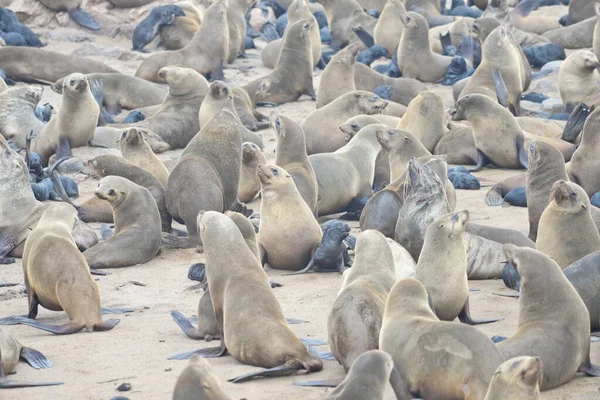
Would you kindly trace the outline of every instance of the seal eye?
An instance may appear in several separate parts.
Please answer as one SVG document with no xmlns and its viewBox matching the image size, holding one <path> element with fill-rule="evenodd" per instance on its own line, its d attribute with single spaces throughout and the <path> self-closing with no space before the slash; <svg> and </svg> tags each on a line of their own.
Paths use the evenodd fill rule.
<svg viewBox="0 0 600 400">
<path fill-rule="evenodd" d="M 271 168 L 271 173 L 272 171 L 273 175 L 277 176 L 278 175 L 278 171 L 274 168 Z"/>
<path fill-rule="evenodd" d="M 113 189 L 109 189 L 108 193 L 110 196 L 114 196 L 115 195 L 115 191 Z"/>
<path fill-rule="evenodd" d="M 573 200 L 576 196 L 576 193 L 574 192 L 570 192 L 570 196 Z"/>
<path fill-rule="evenodd" d="M 388 136 L 392 137 L 394 135 L 393 131 L 389 130 L 391 131 L 388 131 Z"/>
<path fill-rule="evenodd" d="M 351 126 L 352 130 L 356 130 L 354 131 L 358 130 L 358 125 L 356 124 L 351 124 Z"/>
<path fill-rule="evenodd" d="M 77 83 L 76 82 L 73 78 L 70 82 L 71 86 L 73 86 Z"/>
<path fill-rule="evenodd" d="M 377 96 L 373 96 L 368 100 L 371 102 L 375 102 L 379 99 L 378 98 Z"/>
</svg>

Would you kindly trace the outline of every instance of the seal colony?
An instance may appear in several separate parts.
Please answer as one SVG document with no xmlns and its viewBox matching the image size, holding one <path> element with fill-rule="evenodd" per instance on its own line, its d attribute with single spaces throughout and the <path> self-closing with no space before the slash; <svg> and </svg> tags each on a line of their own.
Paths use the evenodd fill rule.
<svg viewBox="0 0 600 400">
<path fill-rule="evenodd" d="M 144 0 L 74 1 L 0 0 L 0 103 L 0 398 L 126 398 L 130 398 L 219 399 L 523 399 L 596 398 L 599 389 L 600 271 L 600 185 L 595 177 L 598 124 L 598 4 L 502 0 L 440 2 L 435 0 L 238 0 L 158 2 Z"/>
</svg>

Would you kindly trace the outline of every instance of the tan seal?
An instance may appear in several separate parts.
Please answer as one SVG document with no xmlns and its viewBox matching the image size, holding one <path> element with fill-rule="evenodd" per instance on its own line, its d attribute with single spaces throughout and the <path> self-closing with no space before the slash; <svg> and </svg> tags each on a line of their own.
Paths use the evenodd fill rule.
<svg viewBox="0 0 600 400">
<path fill-rule="evenodd" d="M 435 147 L 446 131 L 444 124 L 445 109 L 441 97 L 437 94 L 431 91 L 422 91 L 414 98 L 408 106 L 406 112 L 397 126 L 398 129 L 407 131 L 414 134 L 429 152 L 433 152 Z"/>
<path fill-rule="evenodd" d="M 590 50 L 578 50 L 568 56 L 560 66 L 558 77 L 558 85 L 562 101 L 567 111 L 571 112 L 578 102 L 583 102 L 589 106 L 600 104 L 600 91 L 597 86 L 600 85 L 600 76 L 597 70 L 600 66 L 600 63 L 596 55 Z"/>
<path fill-rule="evenodd" d="M 34 113 L 42 95 L 43 89 L 39 86 L 20 86 L 8 89 L 0 93 L 0 131 L 4 138 L 11 141 L 15 145 L 21 149 L 26 149 L 27 135 L 38 136 L 45 125 L 36 117 Z"/>
<path fill-rule="evenodd" d="M 425 84 L 415 79 L 403 77 L 401 78 L 395 78 L 387 77 L 379 73 L 372 68 L 361 63 L 355 63 L 354 68 L 354 79 L 357 90 L 374 91 L 378 87 L 382 85 L 387 85 L 393 88 L 390 100 L 398 103 L 407 106 L 418 93 L 427 88 Z"/>
<path fill-rule="evenodd" d="M 587 117 L 581 136 L 581 140 L 570 161 L 566 166 L 566 170 L 571 180 L 581 186 L 590 197 L 600 190 L 600 179 L 597 173 L 600 164 L 597 160 L 596 156 L 600 147 L 599 145 L 600 141 L 597 137 L 597 133 L 600 128 L 600 111 L 595 111 Z"/>
<path fill-rule="evenodd" d="M 354 67 L 360 47 L 360 43 L 354 43 L 341 50 L 333 56 L 325 68 L 322 74 L 317 92 L 317 101 L 316 108 L 318 109 L 332 102 L 346 93 L 356 91 L 356 86 L 354 80 Z"/>
<path fill-rule="evenodd" d="M 244 203 L 249 202 L 257 195 L 260 190 L 260 181 L 257 174 L 257 166 L 266 164 L 266 159 L 264 154 L 260 148 L 256 144 L 248 142 L 242 143 L 242 159 L 241 172 L 238 193 L 239 200 Z"/>
<path fill-rule="evenodd" d="M 492 377 L 488 391 L 484 400 L 507 400 L 511 399 L 534 400 L 540 400 L 540 385 L 543 366 L 539 357 L 522 356 L 509 359 L 500 365 Z"/>
<path fill-rule="evenodd" d="M 130 128 L 122 132 L 120 143 L 120 149 L 124 158 L 143 169 L 151 173 L 165 186 L 168 179 L 169 173 L 162 161 L 155 155 L 144 136 L 144 132 L 137 128 Z"/>
<path fill-rule="evenodd" d="M 406 13 L 404 2 L 400 0 L 387 0 L 375 27 L 373 36 L 375 44 L 384 46 L 387 50 L 390 57 L 396 52 L 405 26 L 400 22 Z"/>
<path fill-rule="evenodd" d="M 372 35 L 377 20 L 366 14 L 362 6 L 355 0 L 318 0 L 317 3 L 323 5 L 331 35 L 331 47 L 334 49 L 340 49 L 351 43 L 359 40 L 352 28 L 362 28 Z"/>
<path fill-rule="evenodd" d="M 172 399 L 175 400 L 229 400 L 230 398 L 223 391 L 220 383 L 210 368 L 208 361 L 198 355 L 194 355 L 190 360 L 189 364 L 182 372 L 179 376 L 176 383 Z"/>
</svg>

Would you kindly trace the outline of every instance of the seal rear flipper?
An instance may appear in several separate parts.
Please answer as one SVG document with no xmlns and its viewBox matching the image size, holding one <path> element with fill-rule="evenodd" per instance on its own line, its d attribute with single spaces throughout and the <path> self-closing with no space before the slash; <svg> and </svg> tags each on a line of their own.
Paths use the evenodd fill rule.
<svg viewBox="0 0 600 400">
<path fill-rule="evenodd" d="M 375 45 L 374 39 L 372 35 L 367 32 L 364 28 L 360 27 L 353 27 L 352 30 L 365 46 L 369 48 Z"/>
<path fill-rule="evenodd" d="M 79 7 L 71 9 L 67 11 L 70 17 L 78 24 L 86 28 L 93 30 L 100 30 L 101 28 L 97 21 L 87 12 Z"/>
<path fill-rule="evenodd" d="M 471 317 L 469 309 L 469 300 L 467 296 L 467 300 L 463 308 L 458 316 L 459 320 L 463 323 L 470 325 L 474 325 L 491 323 L 503 320 L 503 318 L 497 319 L 487 319 L 475 320 Z"/>
<path fill-rule="evenodd" d="M 491 188 L 486 194 L 485 200 L 487 205 L 490 206 L 500 206 L 504 204 L 504 202 L 502 194 L 497 192 L 494 188 Z"/>
<path fill-rule="evenodd" d="M 476 172 L 480 171 L 486 166 L 493 163 L 491 161 L 481 150 L 477 149 L 478 157 L 477 162 L 475 167 L 471 169 L 466 169 L 470 172 Z"/>
<path fill-rule="evenodd" d="M 61 200 L 71 205 L 76 209 L 79 210 L 79 207 L 74 204 L 68 196 L 63 186 L 59 176 L 55 169 L 62 163 L 72 157 L 63 157 L 55 162 L 48 170 L 48 175 L 53 184 L 56 192 Z"/>
<path fill-rule="evenodd" d="M 293 385 L 305 387 L 336 387 L 343 382 L 344 378 L 332 378 L 324 380 L 302 381 L 293 381 Z"/>
<path fill-rule="evenodd" d="M 495 67 L 492 72 L 493 82 L 499 104 L 506 108 L 509 107 L 508 92 L 506 85 L 499 69 Z"/>
<path fill-rule="evenodd" d="M 12 264 L 16 262 L 16 259 L 12 257 L 6 257 L 2 256 L 4 257 L 0 257 L 0 265 L 5 265 Z"/>
<path fill-rule="evenodd" d="M 289 324 L 295 324 L 308 323 L 308 321 L 296 319 L 290 318 L 286 318 L 286 322 Z"/>
<path fill-rule="evenodd" d="M 104 308 L 104 306 L 101 310 L 101 314 L 103 315 L 114 314 L 121 314 L 130 313 L 135 311 L 135 309 L 131 308 Z"/>
<path fill-rule="evenodd" d="M 55 334 L 59 335 L 63 335 L 75 333 L 81 331 L 85 326 L 84 324 L 71 322 L 61 325 L 51 325 L 42 323 L 38 321 L 27 318 L 21 317 L 14 317 L 19 321 L 15 323 L 29 326 Z"/>
<path fill-rule="evenodd" d="M 173 310 L 170 314 L 174 321 L 185 334 L 192 339 L 197 340 L 204 339 L 204 336 L 199 334 L 198 330 L 196 329 L 184 315 L 177 311 Z"/>
<path fill-rule="evenodd" d="M 516 270 L 511 264 L 507 262 L 504 267 L 502 277 L 504 284 L 509 288 L 520 292 L 520 276 Z"/>
<path fill-rule="evenodd" d="M 35 387 L 62 385 L 65 383 L 63 382 L 27 382 L 14 380 L 10 380 L 3 376 L 2 371 L 2 367 L 0 364 L 0 389 L 18 388 Z"/>
<path fill-rule="evenodd" d="M 53 362 L 48 359 L 40 352 L 36 350 L 31 348 L 23 347 L 20 354 L 20 358 L 24 360 L 32 367 L 36 369 L 41 369 L 50 368 L 54 366 Z"/>
<path fill-rule="evenodd" d="M 390 374 L 389 381 L 390 385 L 391 385 L 394 392 L 397 400 L 410 400 L 413 398 L 408 389 L 409 386 L 406 381 L 402 376 L 396 366 L 394 365 Z"/>
<path fill-rule="evenodd" d="M 293 375 L 300 370 L 304 369 L 304 367 L 299 361 L 295 360 L 290 360 L 285 364 L 272 368 L 260 371 L 250 373 L 228 380 L 230 382 L 235 383 L 239 383 L 247 381 L 258 378 L 269 377 L 277 377 Z"/>
<path fill-rule="evenodd" d="M 236 197 L 236 199 L 229 209 L 230 211 L 237 212 L 243 215 L 248 218 L 249 217 L 253 214 L 253 210 L 252 209 L 248 209 L 246 205 L 242 203 Z"/>
<path fill-rule="evenodd" d="M 452 45 L 450 31 L 448 31 L 444 34 L 440 33 L 439 36 L 441 44 L 443 50 L 447 49 L 445 48 Z"/>
<path fill-rule="evenodd" d="M 164 244 L 177 248 L 191 248 L 196 247 L 199 243 L 193 243 L 189 236 L 180 237 L 171 233 L 162 232 L 162 240 Z"/>
<path fill-rule="evenodd" d="M 104 276 L 112 274 L 107 272 L 106 272 L 99 269 L 94 268 L 90 268 L 90 271 L 91 275 Z"/>
<path fill-rule="evenodd" d="M 104 321 L 101 323 L 94 324 L 93 329 L 93 331 L 108 331 L 113 329 L 120 321 L 121 320 L 115 319 L 111 319 Z"/>
<path fill-rule="evenodd" d="M 319 358 L 323 360 L 336 361 L 335 357 L 332 352 L 317 352 Z"/>
<path fill-rule="evenodd" d="M 567 121 L 562 135 L 562 139 L 570 143 L 574 143 L 576 139 L 582 131 L 584 124 L 587 118 L 595 108 L 594 106 L 590 107 L 583 103 L 578 103 L 569 116 Z"/>
<path fill-rule="evenodd" d="M 590 359 L 588 354 L 588 356 L 586 362 L 580 367 L 578 371 L 581 372 L 585 373 L 586 375 L 596 377 L 600 377 L 600 367 L 597 366 L 591 363 Z"/>
<path fill-rule="evenodd" d="M 168 357 L 169 361 L 174 359 L 179 360 L 190 359 L 193 355 L 197 354 L 204 358 L 217 358 L 223 356 L 227 353 L 227 349 L 225 343 L 223 339 L 221 339 L 221 347 L 212 347 L 203 349 L 195 350 L 183 353 L 180 353 L 173 356 Z"/>
</svg>

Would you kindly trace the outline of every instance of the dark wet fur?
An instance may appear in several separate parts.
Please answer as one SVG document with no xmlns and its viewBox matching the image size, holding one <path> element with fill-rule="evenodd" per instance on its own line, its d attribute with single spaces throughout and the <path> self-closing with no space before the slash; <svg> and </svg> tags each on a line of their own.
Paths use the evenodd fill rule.
<svg viewBox="0 0 600 400">
<path fill-rule="evenodd" d="M 537 92 L 530 92 L 523 95 L 522 94 L 521 100 L 529 101 L 532 102 L 537 103 L 541 103 L 550 97 L 544 95 L 544 94 Z"/>
<path fill-rule="evenodd" d="M 462 167 L 456 167 L 448 169 L 448 178 L 456 189 L 473 190 L 478 190 L 481 186 L 479 181 L 477 177 L 471 174 L 466 168 Z"/>
<path fill-rule="evenodd" d="M 373 69 L 383 75 L 394 78 L 398 78 L 402 76 L 402 74 L 398 67 L 397 58 L 397 52 L 393 53 L 390 63 L 386 64 L 382 64 L 376 65 Z"/>
<path fill-rule="evenodd" d="M 24 41 L 23 45 L 31 47 L 43 47 L 43 44 L 31 29 L 20 23 L 15 13 L 11 10 L 7 8 L 0 8 L 0 30 L 5 33 L 12 33 L 19 36 Z"/>
<path fill-rule="evenodd" d="M 141 121 L 145 120 L 146 118 L 142 111 L 138 110 L 133 110 L 128 114 L 122 122 L 122 124 L 132 124 Z"/>
<path fill-rule="evenodd" d="M 504 198 L 504 201 L 511 205 L 521 207 L 527 207 L 526 190 L 526 186 L 515 188 L 508 192 Z"/>
<path fill-rule="evenodd" d="M 43 105 L 38 105 L 36 108 L 34 113 L 37 119 L 45 123 L 49 121 L 50 121 L 52 115 L 53 107 L 50 103 L 46 103 Z"/>
<path fill-rule="evenodd" d="M 141 50 L 153 40 L 158 34 L 163 26 L 171 24 L 175 17 L 181 17 L 185 16 L 184 12 L 179 6 L 173 5 L 167 5 L 155 7 L 145 19 L 139 23 L 135 30 L 132 38 L 133 50 Z"/>
<path fill-rule="evenodd" d="M 577 138 L 582 131 L 586 120 L 589 115 L 593 112 L 595 108 L 594 106 L 590 107 L 583 103 L 578 103 L 571 113 L 568 119 L 563 132 L 562 139 L 573 144 Z"/>
<path fill-rule="evenodd" d="M 522 49 L 527 58 L 530 65 L 535 68 L 540 68 L 549 62 L 559 60 L 564 60 L 566 56 L 565 50 L 560 46 L 556 44 L 551 43 L 549 44 L 544 44 L 539 46 L 524 48 Z"/>
</svg>

